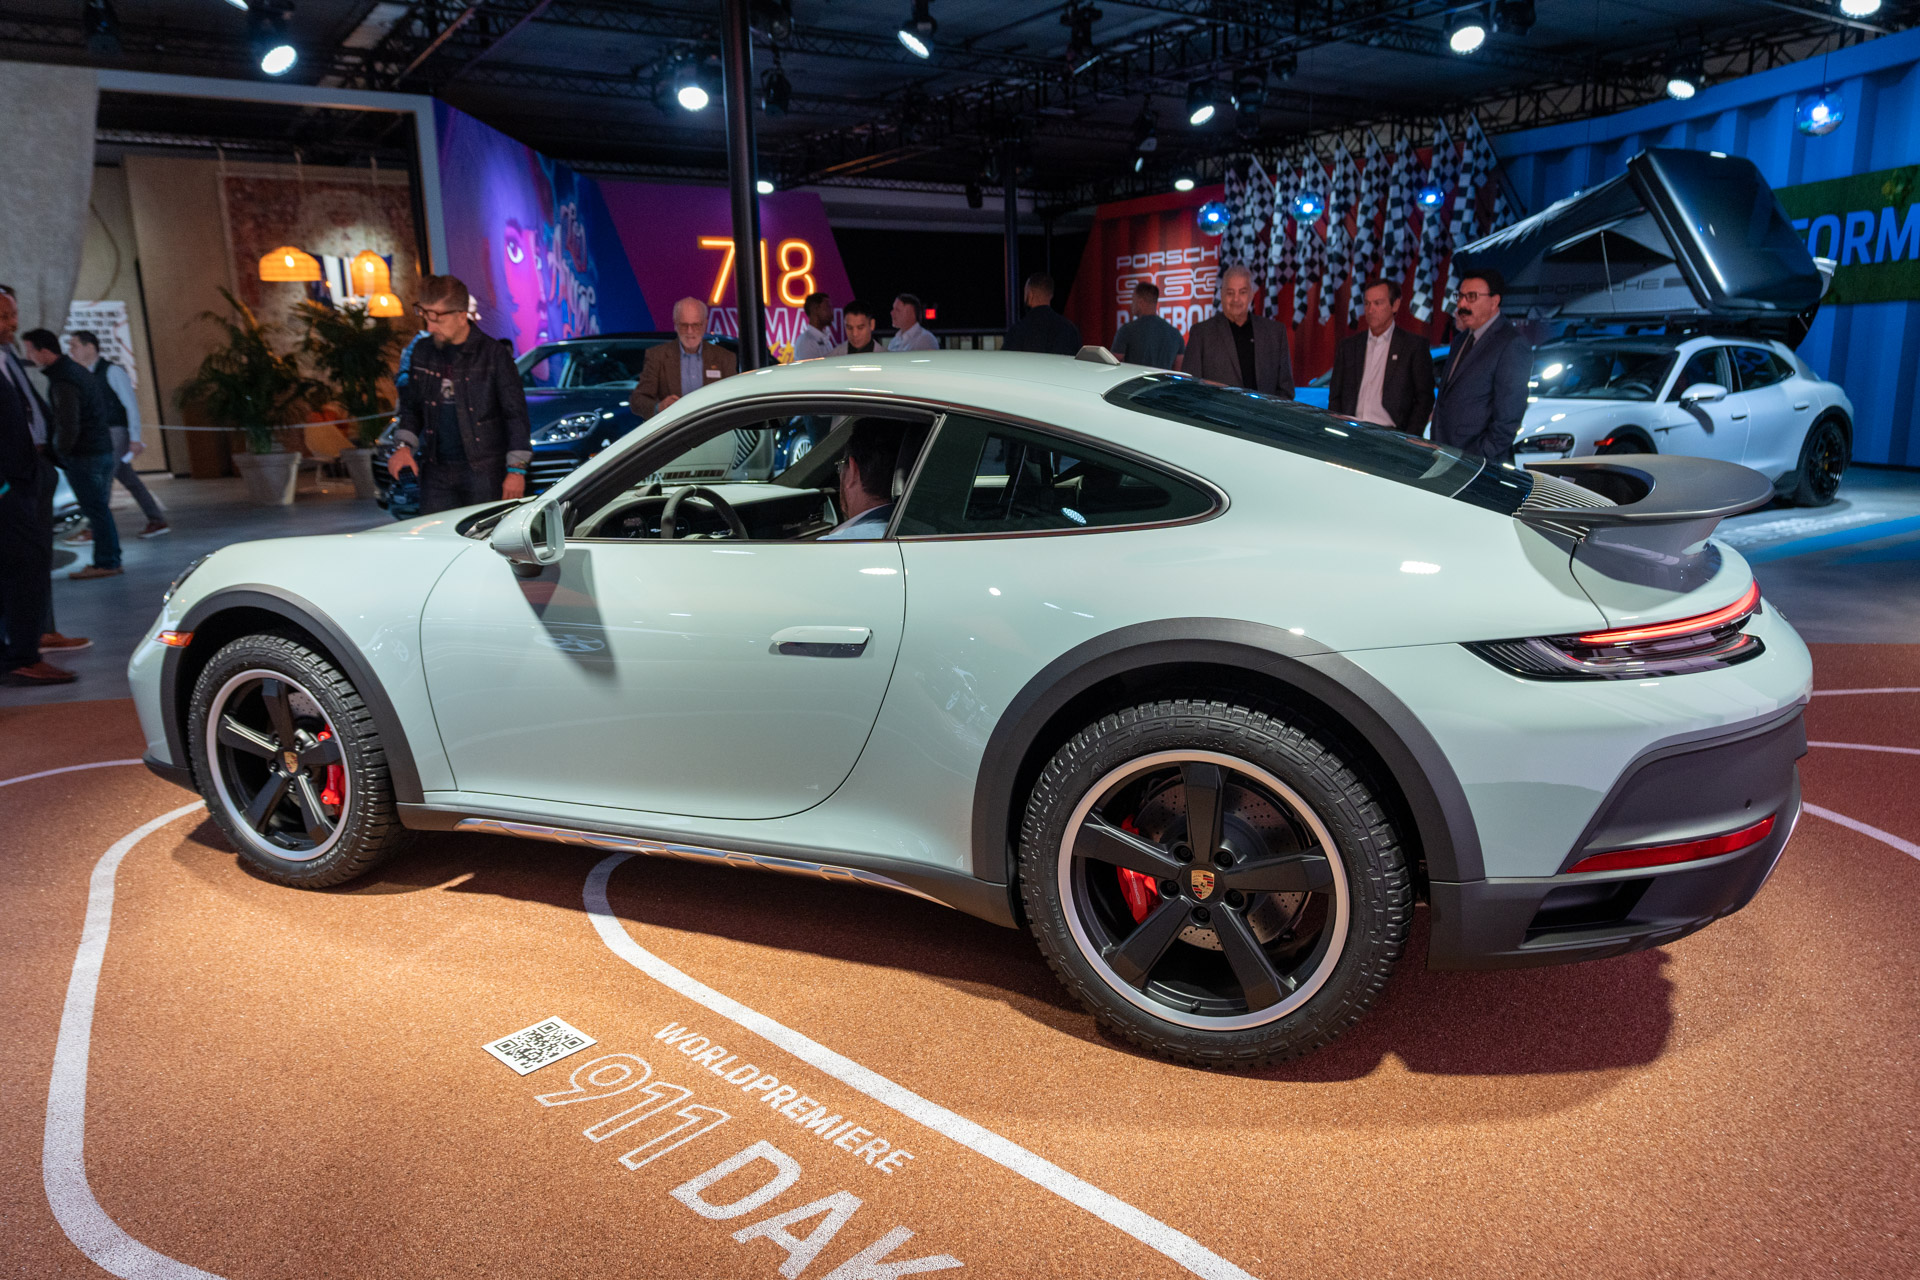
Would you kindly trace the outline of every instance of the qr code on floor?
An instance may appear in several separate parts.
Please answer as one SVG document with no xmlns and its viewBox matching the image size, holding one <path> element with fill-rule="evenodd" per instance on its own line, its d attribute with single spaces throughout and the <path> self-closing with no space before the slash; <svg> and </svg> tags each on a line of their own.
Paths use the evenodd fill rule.
<svg viewBox="0 0 1920 1280">
<path fill-rule="evenodd" d="M 551 1017 L 482 1047 L 490 1054 L 523 1076 L 594 1044 L 596 1040 L 557 1017 Z"/>
</svg>

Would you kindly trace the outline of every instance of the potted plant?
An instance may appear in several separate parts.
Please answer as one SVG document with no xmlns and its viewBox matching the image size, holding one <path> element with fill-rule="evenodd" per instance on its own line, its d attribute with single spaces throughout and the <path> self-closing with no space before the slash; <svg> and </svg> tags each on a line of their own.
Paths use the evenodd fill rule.
<svg viewBox="0 0 1920 1280">
<path fill-rule="evenodd" d="M 358 447 L 343 450 L 340 455 L 353 481 L 357 498 L 376 497 L 372 465 L 373 450 L 388 420 L 393 398 L 385 390 L 405 337 L 387 318 L 369 315 L 364 299 L 351 299 L 338 309 L 311 301 L 301 303 L 295 314 L 305 331 L 302 347 L 316 371 L 322 374 L 352 425 Z"/>
<path fill-rule="evenodd" d="M 281 427 L 298 422 L 314 402 L 325 396 L 325 388 L 302 372 L 296 360 L 274 348 L 277 326 L 261 323 L 251 309 L 225 289 L 220 290 L 233 314 L 203 312 L 200 318 L 213 321 L 225 331 L 225 342 L 206 356 L 196 373 L 177 393 L 181 406 L 196 411 L 213 425 L 243 433 L 249 450 L 232 458 L 254 501 L 271 505 L 289 505 L 293 500 L 301 453 L 285 449 L 275 434 Z"/>
</svg>

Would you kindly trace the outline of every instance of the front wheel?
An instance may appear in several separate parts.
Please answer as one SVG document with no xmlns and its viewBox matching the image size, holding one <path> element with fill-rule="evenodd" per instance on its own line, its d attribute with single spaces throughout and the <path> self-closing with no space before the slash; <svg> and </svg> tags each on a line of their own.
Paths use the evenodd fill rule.
<svg viewBox="0 0 1920 1280">
<path fill-rule="evenodd" d="M 1047 765 L 1030 796 L 1019 841 L 1021 891 L 1031 929 L 1059 978 L 1101 1022 L 1120 1036 L 1162 1056 L 1198 1065 L 1250 1067 L 1294 1057 L 1324 1046 L 1361 1017 L 1383 987 L 1404 946 L 1411 908 L 1409 868 L 1379 799 L 1334 749 L 1299 727 L 1254 709 L 1218 702 L 1174 700 L 1128 708 L 1082 730 Z"/>
<path fill-rule="evenodd" d="M 1797 506 L 1815 507 L 1828 505 L 1835 499 L 1848 462 L 1848 444 L 1845 433 L 1837 422 L 1828 417 L 1815 423 L 1809 430 L 1803 444 L 1791 500 Z"/>
<path fill-rule="evenodd" d="M 362 874 L 403 847 L 410 835 L 399 821 L 384 751 L 365 705 L 355 688 L 328 658 L 300 640 L 276 634 L 258 634 L 235 639 L 217 652 L 198 676 L 189 710 L 189 743 L 196 780 L 211 814 L 237 852 L 260 873 L 282 885 L 313 888 L 332 886 Z"/>
</svg>

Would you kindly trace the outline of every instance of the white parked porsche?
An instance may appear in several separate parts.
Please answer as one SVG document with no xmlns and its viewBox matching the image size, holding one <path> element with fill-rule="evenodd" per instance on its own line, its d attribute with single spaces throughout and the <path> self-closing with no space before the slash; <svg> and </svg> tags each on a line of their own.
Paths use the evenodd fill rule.
<svg viewBox="0 0 1920 1280">
<path fill-rule="evenodd" d="M 1596 454 L 1676 454 L 1742 463 L 1772 479 L 1777 494 L 1801 506 L 1823 506 L 1834 500 L 1851 451 L 1853 408 L 1840 386 L 1821 378 L 1784 343 L 1756 338 L 1635 336 L 1577 339 L 1538 347 L 1529 384 L 1529 407 L 1514 446 L 1519 463 Z"/>
</svg>

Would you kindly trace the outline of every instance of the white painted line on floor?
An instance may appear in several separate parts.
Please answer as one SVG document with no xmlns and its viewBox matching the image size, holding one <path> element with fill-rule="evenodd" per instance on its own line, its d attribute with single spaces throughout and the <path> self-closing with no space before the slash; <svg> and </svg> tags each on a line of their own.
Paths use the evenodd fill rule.
<svg viewBox="0 0 1920 1280">
<path fill-rule="evenodd" d="M 39 779 L 64 774 L 101 768 L 135 765 L 144 763 L 139 759 L 121 759 L 73 765 L 36 772 L 7 779 L 0 780 L 0 788 Z"/>
<path fill-rule="evenodd" d="M 1802 807 L 1803 811 L 1845 827 L 1879 841 L 1916 859 L 1920 859 L 1920 845 L 1909 841 L 1863 822 L 1824 808 L 1803 802 Z"/>
<path fill-rule="evenodd" d="M 1198 1275 L 1213 1280 L 1255 1280 L 1249 1274 L 1173 1228 L 1005 1138 L 933 1102 L 690 977 L 636 943 L 613 913 L 606 894 L 612 870 L 635 855 L 612 854 L 596 865 L 586 880 L 583 896 L 590 919 L 605 944 L 622 959 L 670 989 L 763 1038 L 841 1082 L 1084 1209 Z"/>
<path fill-rule="evenodd" d="M 127 1280 L 221 1280 L 218 1276 L 172 1259 L 132 1238 L 110 1218 L 94 1196 L 86 1177 L 84 1146 L 88 1064 L 96 996 L 111 922 L 116 874 L 121 861 L 141 840 L 178 819 L 205 807 L 198 799 L 147 822 L 115 842 L 97 862 L 91 875 L 85 920 L 62 1015 L 49 1088 L 43 1148 L 43 1184 L 54 1215 L 73 1244 L 102 1269 Z"/>
<path fill-rule="evenodd" d="M 1815 747 L 1845 749 L 1911 755 L 1920 755 L 1920 748 L 1823 741 L 1809 741 L 1808 746 Z"/>
<path fill-rule="evenodd" d="M 1920 693 L 1920 686 L 1913 687 L 1896 687 L 1814 690 L 1811 696 L 1832 696 L 1855 695 Z"/>
</svg>

